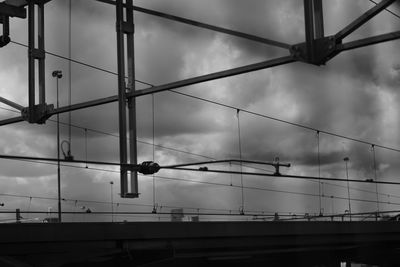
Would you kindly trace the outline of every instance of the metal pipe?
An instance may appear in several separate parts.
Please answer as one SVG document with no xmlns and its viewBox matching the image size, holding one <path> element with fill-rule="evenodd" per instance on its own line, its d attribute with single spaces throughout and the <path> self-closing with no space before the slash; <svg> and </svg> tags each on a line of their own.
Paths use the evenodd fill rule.
<svg viewBox="0 0 400 267">
<path fill-rule="evenodd" d="M 286 56 L 277 58 L 243 66 L 231 69 L 204 75 L 186 79 L 162 85 L 139 90 L 133 93 L 129 93 L 126 97 L 137 97 L 169 90 L 183 87 L 196 84 L 237 75 L 255 71 L 269 68 L 290 63 L 298 61 L 292 56 Z"/>
<path fill-rule="evenodd" d="M 29 109 L 29 115 L 33 115 L 34 111 L 35 99 L 35 60 L 34 56 L 35 42 L 35 6 L 34 1 L 29 1 L 28 8 L 28 87 Z"/>
<path fill-rule="evenodd" d="M 59 120 L 59 114 L 57 114 L 57 180 L 58 200 L 58 220 L 60 224 L 62 222 L 62 218 L 61 195 L 61 182 L 60 163 L 60 139 Z M 59 76 L 56 76 L 56 86 L 57 94 L 56 92 L 57 102 L 57 109 L 59 106 Z"/>
<path fill-rule="evenodd" d="M 342 40 L 360 27 L 389 6 L 390 5 L 396 1 L 397 0 L 382 0 L 381 2 L 369 10 L 352 22 L 342 30 L 335 34 L 335 38 L 337 41 L 337 43 L 341 42 Z"/>
<path fill-rule="evenodd" d="M 16 109 L 20 111 L 22 111 L 22 110 L 24 107 L 14 102 L 2 97 L 0 97 L 0 102 L 1 102 Z"/>
<path fill-rule="evenodd" d="M 128 109 L 129 131 L 129 140 L 130 164 L 137 165 L 137 140 L 136 117 L 136 98 L 130 98 L 128 101 Z M 127 50 L 128 86 L 128 90 L 131 94 L 135 92 L 135 67 L 134 44 L 134 29 L 133 32 L 126 33 L 127 37 Z M 137 172 L 131 170 L 130 175 L 131 173 L 130 186 L 131 184 L 130 193 L 130 197 L 139 197 L 138 181 L 138 177 Z M 127 25 L 134 27 L 134 23 L 133 0 L 126 0 L 126 19 Z"/>
<path fill-rule="evenodd" d="M 190 163 L 182 164 L 170 165 L 166 166 L 162 166 L 162 168 L 175 168 L 191 166 L 198 165 L 212 164 L 225 163 L 230 163 L 234 162 L 243 163 L 257 164 L 262 165 L 267 165 L 274 166 L 277 164 L 273 162 L 256 161 L 252 160 L 232 159 L 226 159 L 224 160 L 218 160 L 206 161 Z M 289 167 L 290 167 L 290 164 L 285 164 L 279 163 L 280 166 Z"/>
<path fill-rule="evenodd" d="M 133 6 L 135 11 L 155 16 L 162 17 L 162 18 L 186 24 L 193 26 L 210 30 L 238 37 L 265 44 L 285 49 L 290 49 L 292 45 L 281 42 L 245 33 L 237 31 L 216 26 L 200 22 L 185 18 L 165 13 L 136 6 Z M 104 0 L 96 0 L 96 1 L 114 5 L 116 5 L 116 1 Z M 125 6 L 126 7 L 130 6 L 127 3 Z"/>
<path fill-rule="evenodd" d="M 126 95 L 125 74 L 124 51 L 123 19 L 123 11 L 122 0 L 117 0 L 116 11 L 116 22 L 117 52 L 118 78 L 118 106 L 119 128 L 119 136 L 120 164 L 127 164 L 127 136 L 126 129 L 127 131 L 126 120 Z M 124 197 L 128 192 L 128 183 L 127 172 L 126 168 L 121 168 L 120 174 L 121 176 L 121 197 Z"/>
<path fill-rule="evenodd" d="M 45 39 L 44 35 L 45 33 L 44 27 L 45 23 L 44 18 L 44 5 L 43 3 L 39 3 L 37 4 L 38 8 L 38 50 L 43 53 L 43 57 L 38 59 L 38 65 L 39 69 L 38 69 L 39 91 L 39 103 L 41 104 L 45 104 L 46 100 L 45 95 L 45 57 L 44 59 L 45 52 L 44 54 L 45 48 Z"/>
</svg>

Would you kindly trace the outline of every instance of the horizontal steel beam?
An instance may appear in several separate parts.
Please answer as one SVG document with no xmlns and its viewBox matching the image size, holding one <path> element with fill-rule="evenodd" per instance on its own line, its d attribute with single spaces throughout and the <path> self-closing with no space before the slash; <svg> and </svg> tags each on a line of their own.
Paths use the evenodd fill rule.
<svg viewBox="0 0 400 267">
<path fill-rule="evenodd" d="M 400 31 L 395 31 L 397 32 L 393 32 L 385 34 L 375 36 L 362 39 L 338 45 L 337 48 L 340 52 L 345 51 L 372 45 L 384 42 L 400 39 Z"/>
<path fill-rule="evenodd" d="M 0 97 L 0 102 L 1 102 L 16 109 L 20 111 L 22 111 L 22 110 L 24 107 L 14 102 L 2 97 Z"/>
<path fill-rule="evenodd" d="M 128 94 L 128 97 L 137 97 L 160 92 L 173 89 L 179 88 L 191 85 L 214 80 L 228 77 L 246 73 L 263 69 L 265 69 L 294 62 L 297 60 L 290 56 L 286 56 L 278 58 L 261 62 L 240 67 L 223 71 L 217 72 L 183 80 L 163 85 L 157 86 L 135 91 L 135 92 Z"/>
<path fill-rule="evenodd" d="M 335 37 L 337 41 L 340 41 L 356 30 L 376 15 L 378 14 L 390 5 L 396 1 L 397 0 L 382 0 L 381 2 L 366 12 L 347 26 L 336 34 Z"/>
<path fill-rule="evenodd" d="M 51 115 L 53 115 L 68 112 L 77 110 L 91 107 L 101 105 L 110 103 L 118 101 L 118 96 L 116 95 L 108 97 L 107 97 L 80 103 L 75 104 L 68 106 L 61 107 L 50 112 Z"/>
<path fill-rule="evenodd" d="M 134 6 L 134 11 L 140 12 L 151 15 L 161 17 L 165 19 L 171 20 L 190 25 L 201 28 L 207 29 L 218 32 L 250 40 L 261 43 L 286 49 L 290 49 L 291 45 L 281 42 L 245 33 L 237 31 L 216 26 L 200 22 L 185 18 L 165 13 L 136 6 Z M 117 3 L 115 1 L 105 0 L 96 0 L 96 1 L 114 5 Z"/>
<path fill-rule="evenodd" d="M 6 4 L 7 3 L 2 2 L 1 4 L 0 2 L 0 14 L 3 15 L 14 17 L 25 18 L 27 17 L 25 8 L 22 7 L 18 7 Z"/>
<path fill-rule="evenodd" d="M 8 125 L 11 124 L 24 121 L 25 120 L 21 117 L 23 116 L 18 116 L 20 117 L 16 117 L 7 119 L 0 121 L 0 126 Z"/>
<path fill-rule="evenodd" d="M 128 98 L 142 96 L 150 94 L 178 88 L 195 84 L 217 79 L 229 77 L 250 72 L 290 63 L 297 61 L 291 56 L 287 56 L 258 63 L 248 65 L 236 68 L 200 76 L 179 81 L 163 85 L 151 87 L 146 89 L 136 91 L 127 95 Z M 55 109 L 46 113 L 50 116 L 58 114 L 106 104 L 118 101 L 118 95 L 108 97 L 79 103 L 70 106 L 66 106 Z M 24 120 L 21 116 L 0 121 L 0 126 L 11 124 L 16 122 L 20 122 Z"/>
</svg>

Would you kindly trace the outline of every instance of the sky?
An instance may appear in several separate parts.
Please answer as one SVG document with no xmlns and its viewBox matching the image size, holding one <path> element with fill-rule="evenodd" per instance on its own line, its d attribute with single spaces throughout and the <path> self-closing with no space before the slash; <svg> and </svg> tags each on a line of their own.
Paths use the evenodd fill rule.
<svg viewBox="0 0 400 267">
<path fill-rule="evenodd" d="M 138 162 L 153 160 L 161 165 L 217 159 L 239 158 L 269 162 L 278 156 L 282 162 L 292 163 L 290 168 L 282 168 L 281 173 L 289 174 L 346 178 L 344 157 L 349 157 L 348 170 L 350 179 L 375 179 L 375 169 L 378 180 L 399 181 L 399 153 L 375 147 L 375 168 L 371 146 L 322 133 L 298 127 L 271 119 L 278 119 L 392 148 L 399 149 L 399 108 L 400 60 L 397 55 L 398 40 L 342 53 L 323 66 L 314 66 L 299 62 L 177 89 L 173 92 L 164 92 L 137 98 Z M 63 211 L 111 211 L 111 190 L 113 194 L 113 211 L 151 211 L 155 203 L 158 212 L 168 212 L 173 208 L 184 207 L 186 212 L 237 213 L 242 206 L 241 175 L 213 174 L 162 170 L 154 176 L 139 176 L 140 198 L 120 199 L 118 167 L 70 164 L 61 168 Z M 155 85 L 159 85 L 288 55 L 285 50 L 135 12 L 135 70 L 137 79 Z M 202 0 L 136 0 L 135 5 L 291 44 L 304 42 L 303 0 Z M 243 175 L 243 200 L 245 213 L 316 214 L 320 213 L 319 196 L 321 192 L 321 207 L 324 214 L 344 213 L 348 206 L 347 184 L 324 181 L 322 186 L 316 181 Z M 72 0 L 71 58 L 113 72 L 117 71 L 114 7 L 94 1 Z M 4 203 L 2 210 L 57 211 L 57 166 L 43 163 L 0 160 L 0 202 Z M 119 162 L 117 103 L 71 112 L 72 124 L 71 151 L 76 160 Z M 68 105 L 69 79 L 73 104 L 117 94 L 117 76 L 74 63 L 69 75 L 67 60 L 46 55 L 46 102 L 56 104 L 56 82 L 51 75 L 52 70 L 63 70 L 63 78 L 59 80 L 60 106 Z M 0 127 L 0 154 L 46 157 L 56 157 L 56 124 L 54 116 L 45 125 L 34 125 L 24 122 Z M 27 107 L 27 52 L 25 47 L 12 43 L 0 49 L 0 95 Z M 54 0 L 45 5 L 46 51 L 68 57 L 68 1 Z M 323 0 L 326 36 L 334 34 L 375 4 L 367 0 Z M 344 42 L 398 30 L 400 26 L 400 19 L 387 12 L 383 12 L 346 38 Z M 350 183 L 352 212 L 367 212 L 377 210 L 375 186 Z M 397 210 L 400 203 L 397 186 L 378 185 L 380 210 Z M 11 21 L 11 40 L 27 44 L 27 21 L 13 17 Z M 119 220 L 167 220 L 169 216 L 157 215 L 115 217 Z M 110 216 L 65 215 L 64 220 L 110 220 Z M 242 169 L 249 172 L 272 171 L 271 166 L 246 166 Z M 11 118 L 17 114 L 1 103 L 0 118 Z M 239 172 L 241 166 L 225 164 L 207 167 Z M 68 140 L 68 126 L 61 124 L 61 140 Z M 191 95 L 234 107 L 229 108 L 196 99 Z M 396 3 L 388 9 L 400 15 L 399 8 Z M 44 218 L 43 214 L 24 214 L 30 218 Z M 62 123 L 68 123 L 67 114 L 60 115 Z M 149 87 L 136 82 L 137 90 Z M 5 221 L 11 215 L 1 215 Z M 213 219 L 227 219 L 223 215 Z M 318 165 L 318 142 L 320 161 Z M 240 150 L 238 124 L 240 128 Z"/>
</svg>

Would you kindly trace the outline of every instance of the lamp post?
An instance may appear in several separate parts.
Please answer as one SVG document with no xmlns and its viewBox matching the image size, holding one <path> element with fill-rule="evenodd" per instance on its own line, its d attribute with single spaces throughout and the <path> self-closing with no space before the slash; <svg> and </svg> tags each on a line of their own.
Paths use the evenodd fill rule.
<svg viewBox="0 0 400 267">
<path fill-rule="evenodd" d="M 111 193 L 111 213 L 112 217 L 110 218 L 112 218 L 112 222 L 114 222 L 113 209 L 113 183 L 114 185 L 113 181 L 110 181 Z"/>
<path fill-rule="evenodd" d="M 58 220 L 61 224 L 62 219 L 61 212 L 61 187 L 60 166 L 60 142 L 59 121 L 59 115 L 57 112 L 57 174 L 58 194 Z M 56 70 L 52 72 L 52 76 L 57 79 L 56 80 L 56 92 L 57 104 L 56 102 L 57 110 L 59 107 L 59 79 L 62 78 L 62 71 L 60 70 Z"/>
<path fill-rule="evenodd" d="M 350 221 L 352 221 L 351 212 L 351 206 L 350 193 L 349 182 L 348 169 L 348 165 L 349 157 L 346 157 L 342 160 L 344 160 L 346 168 L 347 185 L 348 193 L 348 208 Z"/>
</svg>

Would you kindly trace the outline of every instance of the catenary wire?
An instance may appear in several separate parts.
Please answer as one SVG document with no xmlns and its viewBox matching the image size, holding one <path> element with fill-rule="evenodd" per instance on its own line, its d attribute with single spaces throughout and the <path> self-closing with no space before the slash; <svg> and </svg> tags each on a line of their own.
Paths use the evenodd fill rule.
<svg viewBox="0 0 400 267">
<path fill-rule="evenodd" d="M 321 133 L 332 136 L 364 144 L 371 145 L 384 149 L 389 150 L 400 153 L 400 149 L 378 144 L 363 140 L 346 136 L 332 132 L 318 129 L 313 127 L 301 124 L 288 121 L 263 114 L 240 108 L 204 98 L 192 95 L 174 90 L 168 90 L 171 92 L 195 99 L 232 109 L 241 111 L 245 113 L 265 118 L 271 120 L 283 123 L 301 128 L 306 129 L 313 131 L 318 131 Z M 56 54 L 51 52 L 45 51 L 45 53 L 50 55 L 56 57 L 78 64 L 101 71 L 114 75 L 118 75 L 118 73 L 111 71 L 89 64 L 73 59 Z M 135 79 L 136 82 L 153 87 L 155 86 L 150 83 Z M 24 47 L 28 47 L 27 45 L 14 41 L 10 42 Z"/>
<path fill-rule="evenodd" d="M 164 149 L 182 153 L 184 153 L 209 159 L 216 159 L 211 157 L 199 154 L 186 151 L 155 144 L 154 146 Z M 109 133 L 95 129 L 86 128 L 82 126 L 74 125 L 71 126 L 73 127 L 84 130 L 113 137 L 117 138 L 120 137 L 116 134 Z M 350 189 L 357 191 L 369 193 L 373 194 L 377 193 L 369 190 L 365 190 L 353 187 L 350 187 Z M 392 197 L 395 198 L 400 198 L 400 196 L 391 194 L 379 193 L 379 195 Z M 325 182 L 326 185 L 335 186 L 335 187 L 348 188 L 345 186 Z M 18 111 L 2 107 L 0 107 L 0 109 L 6 110 L 12 112 L 18 113 Z M 137 142 L 149 145 L 153 145 L 152 143 L 140 140 L 137 140 Z M 91 167 L 90 169 L 94 170 L 105 171 L 111 171 L 110 170 L 95 168 Z M 250 167 L 252 168 L 266 171 L 270 171 L 265 169 L 254 167 Z M 79 166 L 65 165 L 61 165 L 63 166 L 76 167 L 80 168 Z M 67 125 L 68 125 L 68 123 L 60 122 L 60 124 Z M 309 182 L 315 182 L 317 181 L 309 180 Z M 56 122 L 53 120 L 49 119 L 49 121 Z"/>
<path fill-rule="evenodd" d="M 155 178 L 165 180 L 175 181 L 186 182 L 209 185 L 230 187 L 237 188 L 242 188 L 238 185 L 231 185 L 222 183 L 199 181 L 189 179 L 168 177 L 162 176 L 155 176 Z M 298 195 L 314 197 L 320 196 L 316 194 L 299 192 L 282 190 L 278 190 L 266 188 L 250 186 L 245 186 L 244 189 L 263 191 L 279 193 L 284 193 Z M 110 170 L 96 168 L 70 165 L 62 165 L 62 166 L 75 168 L 86 169 L 101 171 L 107 171 L 115 173 L 119 173 L 118 171 L 114 171 Z M 376 203 L 376 200 L 370 200 L 354 198 L 349 199 L 353 201 L 372 203 Z M 220 210 L 227 211 L 227 209 L 214 209 L 204 208 L 184 207 L 180 206 L 179 207 L 189 209 L 216 210 Z M 347 200 L 347 198 L 338 196 L 330 195 L 332 196 L 324 196 L 324 198 L 332 198 L 340 200 Z M 400 203 L 380 201 L 379 203 L 394 205 L 400 205 Z M 80 202 L 105 203 L 109 204 L 110 202 L 87 201 L 77 200 Z M 44 162 L 40 162 L 32 161 L 35 163 L 39 163 L 51 165 L 55 165 L 55 163 Z M 41 199 L 46 199 L 50 200 L 52 199 L 56 200 L 56 198 L 41 197 Z M 149 178 L 151 176 L 140 175 L 143 177 Z M 172 207 L 172 206 L 163 205 L 161 206 L 166 207 Z M 69 199 L 69 201 L 77 201 L 73 199 Z M 126 205 L 122 203 L 117 203 L 115 204 Z M 153 207 L 149 204 L 144 206 Z M 25 197 L 33 197 L 31 196 L 22 196 Z M 8 194 L 6 195 L 12 196 L 12 194 Z M 178 207 L 178 206 L 173 206 L 174 208 Z M 315 176 L 314 179 L 318 179 Z M 66 200 L 64 197 L 62 200 Z M 262 212 L 261 210 L 256 212 Z M 39 198 L 38 196 L 34 198 Z M 1 195 L 5 194 L 0 194 Z"/>
</svg>

